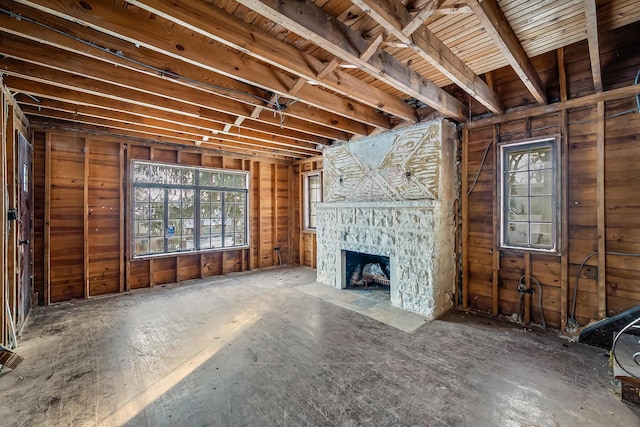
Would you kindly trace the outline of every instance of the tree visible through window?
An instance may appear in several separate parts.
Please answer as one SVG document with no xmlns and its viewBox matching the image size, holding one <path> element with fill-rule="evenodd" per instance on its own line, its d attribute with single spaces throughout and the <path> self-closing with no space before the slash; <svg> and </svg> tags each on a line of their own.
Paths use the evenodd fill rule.
<svg viewBox="0 0 640 427">
<path fill-rule="evenodd" d="M 558 203 L 559 199 L 558 180 L 558 144 L 556 138 L 501 145 L 500 149 L 502 170 L 501 188 L 502 200 L 501 233 L 501 244 L 505 247 L 521 248 L 551 252 L 558 250 L 557 240 L 559 223 L 558 218 L 559 214 Z"/>
<path fill-rule="evenodd" d="M 157 164 L 143 162 L 133 162 L 133 173 L 134 213 L 133 222 L 134 256 L 190 251 L 196 251 L 247 245 L 247 173 Z"/>
</svg>

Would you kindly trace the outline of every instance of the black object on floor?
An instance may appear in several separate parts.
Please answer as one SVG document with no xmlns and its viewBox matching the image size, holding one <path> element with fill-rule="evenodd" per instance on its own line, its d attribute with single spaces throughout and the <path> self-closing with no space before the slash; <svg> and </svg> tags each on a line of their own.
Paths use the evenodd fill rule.
<svg viewBox="0 0 640 427">
<path fill-rule="evenodd" d="M 636 306 L 617 315 L 602 320 L 582 330 L 579 337 L 579 342 L 607 349 L 611 349 L 615 335 L 618 332 L 628 324 L 640 316 L 640 306 Z M 636 333 L 628 331 L 634 335 Z"/>
</svg>

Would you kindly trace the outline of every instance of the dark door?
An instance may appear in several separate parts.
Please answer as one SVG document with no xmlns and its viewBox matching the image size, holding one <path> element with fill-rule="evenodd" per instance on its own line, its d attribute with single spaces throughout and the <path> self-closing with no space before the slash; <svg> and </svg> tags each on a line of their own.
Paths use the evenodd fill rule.
<svg viewBox="0 0 640 427">
<path fill-rule="evenodd" d="M 18 148 L 17 170 L 18 180 L 17 197 L 18 195 L 18 223 L 17 227 L 18 241 L 17 259 L 18 275 L 19 282 L 17 288 L 18 294 L 16 324 L 20 327 L 23 323 L 29 311 L 32 291 L 32 246 L 31 242 L 32 238 L 31 234 L 32 228 L 32 205 L 33 201 L 32 192 L 32 146 L 20 132 L 17 132 Z"/>
</svg>

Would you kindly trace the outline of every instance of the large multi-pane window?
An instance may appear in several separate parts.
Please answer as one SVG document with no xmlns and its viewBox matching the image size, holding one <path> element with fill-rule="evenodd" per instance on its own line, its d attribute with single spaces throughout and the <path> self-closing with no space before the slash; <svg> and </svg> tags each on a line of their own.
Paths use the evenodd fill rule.
<svg viewBox="0 0 640 427">
<path fill-rule="evenodd" d="M 244 246 L 248 245 L 247 232 L 247 174 L 243 172 L 166 165 L 135 161 L 132 165 L 133 175 L 133 224 L 134 256 L 142 256 L 158 254 Z"/>
<path fill-rule="evenodd" d="M 500 145 L 500 157 L 502 169 L 501 186 L 502 204 L 501 227 L 501 243 L 502 247 L 518 248 L 550 252 L 558 252 L 559 208 L 559 145 L 556 138 L 546 139 Z"/>
<path fill-rule="evenodd" d="M 316 229 L 316 205 L 322 201 L 322 191 L 321 176 L 320 172 L 312 172 L 304 175 L 304 228 L 312 230 Z"/>
</svg>

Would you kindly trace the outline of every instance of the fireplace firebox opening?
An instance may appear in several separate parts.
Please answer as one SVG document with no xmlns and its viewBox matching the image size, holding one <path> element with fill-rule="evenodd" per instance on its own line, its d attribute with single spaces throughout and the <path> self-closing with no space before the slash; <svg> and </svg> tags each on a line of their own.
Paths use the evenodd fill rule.
<svg viewBox="0 0 640 427">
<path fill-rule="evenodd" d="M 345 251 L 345 278 L 346 287 L 350 289 L 373 288 L 377 288 L 389 291 L 391 280 L 391 270 L 389 257 L 350 251 Z"/>
</svg>

